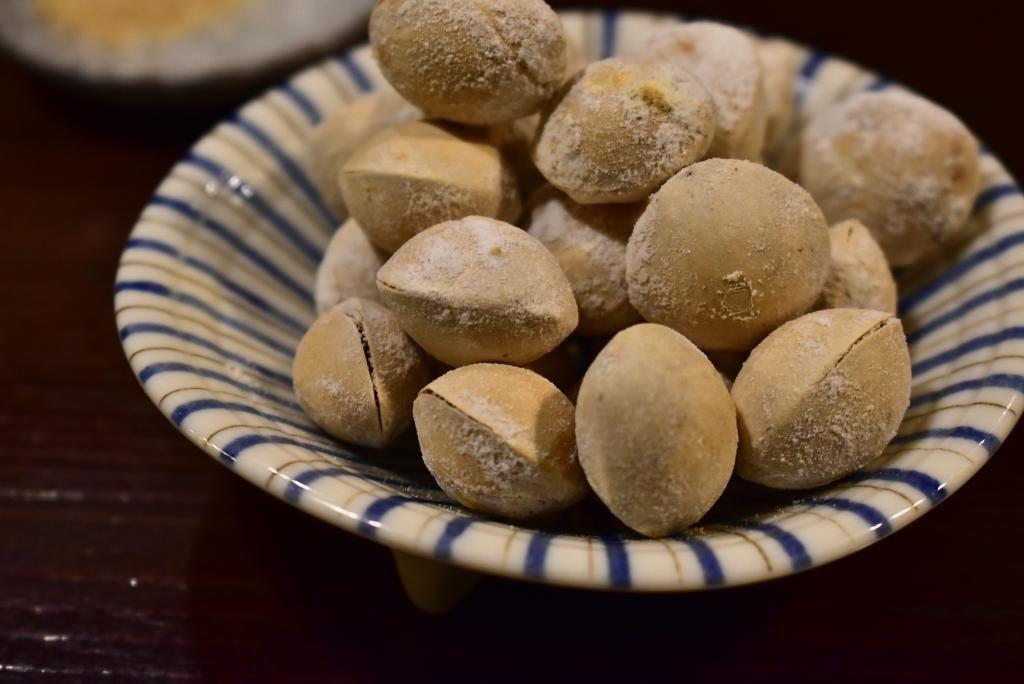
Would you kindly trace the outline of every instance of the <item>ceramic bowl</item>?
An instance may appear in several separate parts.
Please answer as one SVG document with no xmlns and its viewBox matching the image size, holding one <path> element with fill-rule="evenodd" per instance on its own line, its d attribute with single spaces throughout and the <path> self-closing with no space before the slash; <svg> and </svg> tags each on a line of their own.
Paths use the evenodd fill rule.
<svg viewBox="0 0 1024 684">
<path fill-rule="evenodd" d="M 305 70 L 246 105 L 203 137 L 171 170 L 141 214 L 125 248 L 116 280 L 117 321 L 125 352 L 147 395 L 184 435 L 239 476 L 315 517 L 393 548 L 487 573 L 577 587 L 647 591 L 694 590 L 753 582 L 805 570 L 852 553 L 899 530 L 944 500 L 987 462 L 1012 428 L 1022 407 L 1024 367 L 1024 196 L 993 153 L 983 152 L 983 188 L 973 213 L 972 237 L 921 272 L 903 276 L 901 310 L 913 357 L 913 400 L 898 435 L 878 463 L 831 486 L 811 492 L 768 496 L 738 483 L 702 525 L 681 536 L 657 540 L 642 539 L 617 526 L 595 503 L 544 525 L 513 525 L 462 509 L 435 486 L 419 460 L 414 442 L 382 452 L 347 447 L 326 437 L 304 417 L 292 393 L 290 371 L 293 349 L 314 316 L 312 288 L 317 261 L 340 217 L 332 216 L 311 184 L 304 151 L 308 134 L 327 111 L 384 83 L 365 45 Z M 800 122 L 834 101 L 864 89 L 892 87 L 883 79 L 845 61 L 807 50 L 796 84 Z M 646 13 L 564 13 L 564 27 L 590 60 L 607 56 L 653 23 L 674 19 Z"/>
</svg>

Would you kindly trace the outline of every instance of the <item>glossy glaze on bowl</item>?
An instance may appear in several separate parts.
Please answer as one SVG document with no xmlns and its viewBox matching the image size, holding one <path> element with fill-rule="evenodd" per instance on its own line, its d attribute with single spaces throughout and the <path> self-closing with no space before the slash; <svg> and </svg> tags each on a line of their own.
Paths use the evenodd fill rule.
<svg viewBox="0 0 1024 684">
<path fill-rule="evenodd" d="M 879 462 L 835 485 L 801 495 L 767 496 L 739 483 L 706 524 L 682 536 L 660 540 L 639 539 L 599 514 L 570 516 L 539 529 L 492 521 L 456 506 L 432 482 L 419 462 L 414 440 L 383 453 L 348 448 L 325 437 L 302 414 L 291 392 L 290 367 L 294 346 L 314 316 L 312 289 L 317 260 L 336 224 L 309 180 L 304 150 L 307 133 L 331 107 L 383 84 L 365 45 L 305 71 L 247 105 L 198 142 L 162 182 L 130 235 L 117 276 L 116 303 L 119 332 L 130 363 L 150 398 L 186 436 L 244 478 L 317 517 L 390 546 L 495 574 L 583 587 L 637 590 L 689 590 L 757 581 L 811 568 L 851 553 L 907 525 L 955 491 L 989 459 L 1018 419 L 1024 382 L 1024 199 L 1016 183 L 990 151 L 983 151 L 983 187 L 974 212 L 971 239 L 923 271 L 902 276 L 900 308 L 911 345 L 914 376 L 913 402 L 897 437 Z M 836 100 L 867 88 L 891 87 L 887 81 L 846 62 L 808 50 L 797 84 L 800 121 Z M 613 53 L 645 26 L 669 18 L 648 13 L 563 13 L 565 27 L 591 60 Z"/>
</svg>

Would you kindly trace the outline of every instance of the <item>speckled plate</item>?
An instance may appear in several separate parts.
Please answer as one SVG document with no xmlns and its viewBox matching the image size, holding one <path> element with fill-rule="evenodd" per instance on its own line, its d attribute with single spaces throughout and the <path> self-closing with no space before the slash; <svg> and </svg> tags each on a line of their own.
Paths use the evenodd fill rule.
<svg viewBox="0 0 1024 684">
<path fill-rule="evenodd" d="M 983 152 L 983 187 L 973 214 L 973 237 L 926 271 L 903 277 L 901 307 L 913 357 L 913 400 L 898 435 L 878 463 L 828 488 L 773 498 L 738 484 L 701 527 L 677 537 L 650 541 L 625 532 L 593 505 L 539 527 L 510 525 L 461 509 L 436 488 L 418 460 L 414 441 L 383 453 L 351 448 L 329 439 L 305 419 L 291 391 L 290 368 L 294 346 L 314 317 L 312 290 L 315 266 L 338 218 L 330 215 L 310 181 L 304 156 L 307 134 L 326 111 L 383 83 L 365 45 L 306 70 L 240 109 L 205 136 L 173 167 L 141 215 L 124 250 L 116 283 L 117 321 L 125 352 L 147 395 L 183 434 L 234 472 L 277 497 L 339 527 L 400 550 L 499 575 L 596 589 L 691 590 L 753 582 L 812 568 L 857 551 L 912 522 L 959 488 L 991 457 L 1018 419 L 1024 371 L 1024 199 L 1017 184 L 991 152 Z M 885 80 L 843 61 L 809 50 L 796 83 L 801 120 L 837 100 L 864 89 L 890 87 Z M 565 27 L 591 60 L 610 54 L 642 28 L 666 19 L 646 13 L 564 13 Z"/>
</svg>

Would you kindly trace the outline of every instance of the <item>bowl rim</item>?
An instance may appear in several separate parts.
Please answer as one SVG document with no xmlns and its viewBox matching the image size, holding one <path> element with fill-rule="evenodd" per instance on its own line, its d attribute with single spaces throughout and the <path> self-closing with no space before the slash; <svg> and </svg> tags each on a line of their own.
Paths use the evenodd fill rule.
<svg viewBox="0 0 1024 684">
<path fill-rule="evenodd" d="M 998 263 L 1022 241 L 1003 215 L 1006 204 L 1024 205 L 1019 186 L 987 148 L 982 151 L 985 182 L 974 213 L 992 223 L 946 271 L 921 275 L 899 304 L 901 316 L 924 320 L 907 331 L 919 343 L 922 329 L 933 331 L 996 303 L 1000 308 L 994 324 L 999 330 L 954 345 L 914 361 L 915 376 L 923 373 L 925 385 L 948 376 L 949 365 L 965 355 L 987 353 L 974 364 L 1008 379 L 1002 384 L 979 384 L 974 377 L 923 394 L 938 403 L 953 395 L 975 402 L 959 406 L 956 416 L 976 416 L 973 423 L 944 424 L 898 435 L 887 454 L 921 453 L 905 465 L 867 470 L 820 491 L 810 492 L 773 514 L 707 527 L 659 540 L 607 535 L 556 534 L 505 523 L 451 507 L 430 488 L 417 489 L 390 478 L 387 469 L 321 436 L 288 423 L 289 434 L 262 434 L 246 421 L 261 412 L 246 404 L 222 401 L 223 392 L 211 388 L 212 371 L 202 364 L 164 373 L 171 360 L 148 365 L 142 357 L 159 348 L 144 346 L 151 336 L 172 336 L 198 358 L 197 345 L 227 368 L 243 365 L 242 377 L 253 365 L 174 327 L 178 308 L 155 324 L 133 296 L 167 296 L 168 265 L 138 262 L 139 249 L 200 270 L 205 266 L 176 245 L 154 240 L 146 221 L 150 211 L 174 210 L 190 221 L 214 223 L 183 198 L 168 197 L 166 187 L 179 164 L 197 165 L 197 151 L 226 124 L 243 128 L 293 178 L 304 182 L 303 170 L 252 118 L 271 100 L 276 111 L 286 108 L 308 129 L 318 120 L 316 84 L 326 79 L 342 85 L 350 97 L 371 91 L 382 82 L 364 43 L 299 71 L 284 83 L 254 98 L 198 140 L 165 180 L 133 229 L 120 259 L 115 288 L 115 308 L 118 330 L 128 361 L 148 397 L 182 434 L 218 461 L 274 496 L 336 526 L 392 548 L 493 575 L 578 588 L 631 591 L 688 591 L 740 585 L 782 577 L 816 567 L 861 550 L 922 516 L 975 474 L 1010 432 L 1024 403 L 1024 362 L 995 354 L 1010 339 L 1004 331 L 1024 327 L 1024 311 L 1006 310 L 1004 296 L 970 304 L 993 289 L 960 303 L 957 294 L 966 296 L 991 279 L 1005 287 L 1009 268 Z M 839 58 L 801 47 L 804 56 L 795 87 L 800 117 L 832 97 L 840 80 L 845 93 L 892 87 L 888 81 Z M 628 30 L 681 15 L 629 10 L 583 10 L 558 13 L 593 57 L 611 54 Z M 233 200 L 245 202 L 246 182 L 228 168 L 205 159 L 208 173 L 222 181 Z M 188 413 L 167 398 L 175 392 L 189 392 L 190 404 L 210 404 Z M 300 181 L 299 190 L 320 213 L 326 208 Z M 244 426 L 254 430 L 231 439 L 213 436 Z M 243 384 L 231 372 L 215 380 Z M 217 280 L 216 269 L 206 265 L 206 276 Z M 994 274 L 976 278 L 983 266 Z M 982 403 L 990 406 L 980 420 Z M 299 451 L 311 457 L 292 458 Z"/>
</svg>

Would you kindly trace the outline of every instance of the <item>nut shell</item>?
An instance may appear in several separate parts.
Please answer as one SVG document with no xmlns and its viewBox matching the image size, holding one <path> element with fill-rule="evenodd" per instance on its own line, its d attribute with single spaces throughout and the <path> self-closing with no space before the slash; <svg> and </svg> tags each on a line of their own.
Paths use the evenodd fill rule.
<svg viewBox="0 0 1024 684">
<path fill-rule="evenodd" d="M 374 301 L 379 301 L 379 293 L 376 287 L 376 272 L 387 259 L 387 255 L 371 244 L 365 234 L 354 220 L 348 219 L 332 236 L 316 274 L 315 285 L 315 298 L 318 315 L 352 296 Z"/>
<path fill-rule="evenodd" d="M 704 354 L 679 333 L 661 325 L 639 324 L 618 333 L 596 358 L 585 375 L 577 397 L 576 430 L 580 461 L 591 487 L 619 520 L 640 533 L 654 538 L 678 532 L 697 522 L 722 494 L 731 475 L 737 450 L 736 416 L 729 393 L 717 371 Z"/>
<path fill-rule="evenodd" d="M 430 115 L 462 123 L 480 125 L 506 122 L 536 112 L 559 86 L 565 74 L 567 62 L 566 39 L 558 16 L 542 0 L 383 0 L 377 3 L 370 20 L 369 33 L 374 53 L 381 70 L 395 89 Z"/>
<path fill-rule="evenodd" d="M 708 149 L 714 132 L 715 111 L 711 98 L 701 81 L 685 70 L 666 64 L 636 59 L 610 58 L 589 65 L 574 82 L 569 84 L 542 122 L 534 150 L 534 161 L 545 178 L 580 203 L 634 202 L 643 199 L 681 168 L 700 159 Z"/>
<path fill-rule="evenodd" d="M 829 231 L 831 260 L 830 276 L 824 288 L 818 307 L 823 308 L 854 308 L 878 310 L 893 314 L 897 313 L 897 287 L 883 252 L 866 227 L 859 221 L 851 219 L 832 226 Z"/>
<path fill-rule="evenodd" d="M 980 187 L 979 144 L 962 123 L 950 112 L 920 97 L 892 87 L 884 91 L 859 93 L 825 110 L 812 120 L 802 135 L 799 159 L 800 181 L 815 198 L 831 223 L 857 218 L 870 229 L 893 267 L 909 266 L 956 238 L 961 232 Z"/>
<path fill-rule="evenodd" d="M 580 321 L 577 332 L 586 335 L 611 334 L 640 321 L 640 316 L 629 301 L 625 274 L 626 245 L 635 223 L 644 208 L 644 204 L 596 205 L 580 205 L 551 186 L 546 186 L 532 197 L 528 233 L 542 242 L 553 254 L 570 282 L 580 311 Z"/>
<path fill-rule="evenodd" d="M 779 328 L 755 348 L 734 382 L 732 393 L 739 420 L 740 438 L 737 473 L 746 480 L 781 489 L 799 489 L 822 486 L 850 474 L 879 456 L 897 431 L 910 400 L 911 376 L 909 353 L 900 320 L 884 312 L 853 309 L 834 309 L 810 313 Z"/>
<path fill-rule="evenodd" d="M 346 210 L 339 183 L 339 175 L 343 166 L 355 149 L 371 135 L 390 127 L 422 118 L 422 112 L 391 90 L 358 97 L 331 111 L 311 133 L 308 147 L 309 153 L 310 175 L 328 208 L 338 217 L 345 217 Z"/>
<path fill-rule="evenodd" d="M 576 456 L 574 433 L 574 406 L 554 385 L 530 370 L 498 364 L 477 364 L 450 371 L 423 389 L 415 401 L 414 412 L 417 432 L 425 464 L 444 491 L 468 508 L 510 518 L 526 518 L 564 509 L 585 497 L 586 484 Z"/>
<path fill-rule="evenodd" d="M 627 278 L 630 300 L 645 319 L 673 327 L 703 349 L 743 351 L 751 348 L 776 326 L 809 310 L 817 300 L 829 273 L 829 238 L 824 217 L 808 193 L 776 172 L 748 161 L 713 158 L 688 167 L 667 182 L 653 197 L 637 223 L 627 248 Z"/>
<path fill-rule="evenodd" d="M 736 158 L 759 161 L 764 147 L 767 119 L 767 111 L 763 86 L 761 61 L 754 40 L 736 28 L 715 22 L 698 21 L 670 24 L 655 29 L 647 39 L 633 49 L 635 54 L 664 63 L 673 64 L 691 71 L 707 88 L 714 102 L 716 113 L 714 137 L 706 157 Z"/>
<path fill-rule="evenodd" d="M 382 250 L 393 252 L 415 234 L 438 223 L 471 215 L 481 215 L 513 222 L 519 215 L 521 204 L 514 173 L 496 147 L 486 143 L 484 133 L 436 122 L 412 122 L 380 132 L 368 140 L 353 153 L 342 169 L 340 183 L 346 206 L 372 242 Z"/>
<path fill-rule="evenodd" d="M 413 399 L 430 378 L 428 357 L 403 333 L 393 315 L 380 305 L 360 298 L 350 298 L 330 309 L 313 324 L 299 343 L 293 365 L 293 383 L 297 398 L 309 417 L 326 432 L 344 441 L 379 448 L 389 443 L 410 424 Z"/>
<path fill-rule="evenodd" d="M 539 241 L 512 225 L 476 216 L 436 225 L 407 242 L 378 272 L 377 283 L 384 302 L 400 321 L 403 329 L 431 355 L 452 367 L 492 360 L 524 366 L 551 351 L 577 327 L 578 313 L 570 284 L 553 256 Z"/>
</svg>

